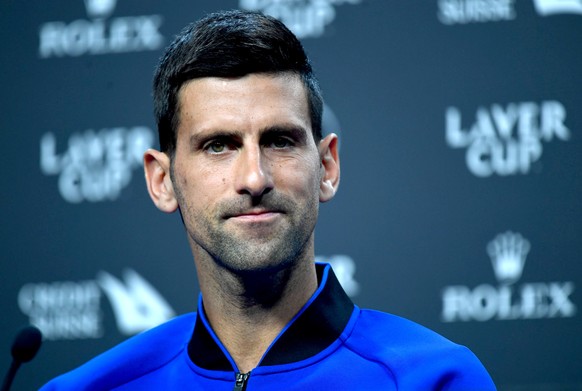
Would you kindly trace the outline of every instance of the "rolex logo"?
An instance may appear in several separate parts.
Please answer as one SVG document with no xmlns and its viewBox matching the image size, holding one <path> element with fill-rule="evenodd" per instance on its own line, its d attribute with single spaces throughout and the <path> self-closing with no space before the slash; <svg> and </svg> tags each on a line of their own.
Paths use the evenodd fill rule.
<svg viewBox="0 0 582 391">
<path fill-rule="evenodd" d="M 530 243 L 518 233 L 508 231 L 498 235 L 487 246 L 487 250 L 492 262 L 494 271 L 498 281 L 507 284 L 513 283 L 520 279 L 525 263 L 527 255 L 530 249 Z"/>
<path fill-rule="evenodd" d="M 567 13 L 582 14 L 582 0 L 534 0 L 534 3 L 536 10 L 540 15 L 545 16 L 562 13 Z"/>
<path fill-rule="evenodd" d="M 38 53 L 40 58 L 46 58 L 77 57 L 87 55 L 100 55 L 157 50 L 164 45 L 164 37 L 160 31 L 164 19 L 162 15 L 149 15 L 110 17 L 116 9 L 117 0 L 83 0 L 86 12 L 88 18 L 80 18 L 69 22 L 59 21 L 52 21 L 44 23 L 39 27 L 39 40 Z"/>
<path fill-rule="evenodd" d="M 86 9 L 88 15 L 92 17 L 106 17 L 112 13 L 116 5 L 116 0 L 84 0 L 85 5 Z"/>
<path fill-rule="evenodd" d="M 444 322 L 473 321 L 483 322 L 493 320 L 544 319 L 555 318 L 570 318 L 576 315 L 577 311 L 576 305 L 572 298 L 575 291 L 575 283 L 571 281 L 527 282 L 511 285 L 521 279 L 527 255 L 531 247 L 529 242 L 519 233 L 509 231 L 497 235 L 487 246 L 487 251 L 491 259 L 498 285 L 483 283 L 473 287 L 464 285 L 454 285 L 446 286 L 442 292 L 442 311 L 441 318 Z"/>
</svg>

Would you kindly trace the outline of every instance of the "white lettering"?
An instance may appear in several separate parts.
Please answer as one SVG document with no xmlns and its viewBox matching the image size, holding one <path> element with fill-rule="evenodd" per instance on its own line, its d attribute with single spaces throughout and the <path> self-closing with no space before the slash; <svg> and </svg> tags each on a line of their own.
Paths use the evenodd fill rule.
<svg viewBox="0 0 582 391">
<path fill-rule="evenodd" d="M 560 102 L 554 101 L 546 101 L 539 104 L 531 102 L 511 103 L 504 107 L 494 103 L 490 109 L 483 107 L 477 108 L 474 123 L 469 127 L 463 124 L 460 110 L 455 107 L 448 107 L 445 112 L 445 139 L 450 148 L 467 148 L 466 157 L 466 165 L 474 175 L 480 177 L 487 177 L 495 174 L 503 176 L 518 174 L 526 174 L 530 171 L 532 164 L 541 158 L 543 150 L 541 141 L 551 141 L 554 137 L 561 140 L 566 141 L 570 139 L 570 130 L 565 126 L 566 110 Z"/>
<path fill-rule="evenodd" d="M 56 137 L 51 133 L 45 134 L 41 139 L 41 155 L 40 160 L 41 170 L 47 175 L 59 175 L 58 187 L 61 195 L 65 200 L 71 203 L 79 203 L 85 200 L 94 202 L 117 199 L 122 191 L 131 181 L 133 169 L 142 165 L 142 155 L 145 150 L 152 147 L 154 140 L 153 132 L 147 127 L 119 128 L 103 129 L 98 132 L 91 130 L 70 135 L 68 146 L 68 150 L 61 155 L 56 152 Z"/>
<path fill-rule="evenodd" d="M 100 311 L 92 312 L 69 313 L 59 314 L 51 314 L 41 317 L 31 317 L 29 322 L 41 330 L 44 338 L 48 340 L 69 340 L 80 339 L 99 338 L 103 335 L 102 322 L 102 317 Z"/>
<path fill-rule="evenodd" d="M 506 109 L 505 109 L 499 105 L 493 105 L 491 111 L 497 129 L 500 137 L 507 140 L 511 138 L 512 129 L 516 126 L 516 124 L 518 117 L 518 111 L 515 104 L 509 104 Z"/>
<path fill-rule="evenodd" d="M 443 300 L 443 306 L 442 319 L 446 322 L 452 322 L 456 320 L 461 320 L 466 321 L 470 320 L 469 307 L 470 309 L 470 291 L 468 287 L 462 286 L 450 286 L 445 288 L 442 296 Z"/>
<path fill-rule="evenodd" d="M 446 111 L 446 139 L 447 143 L 450 147 L 455 148 L 465 147 L 469 145 L 473 140 L 473 139 L 470 133 L 462 129 L 461 124 L 461 113 L 457 108 L 453 107 L 449 107 Z"/>
<path fill-rule="evenodd" d="M 51 133 L 46 133 L 41 139 L 41 153 L 40 166 L 43 173 L 47 175 L 54 175 L 59 173 L 62 168 L 62 163 L 61 159 L 57 156 L 56 151 L 56 137 Z"/>
<path fill-rule="evenodd" d="M 448 25 L 459 24 L 463 24 L 477 22 L 482 22 L 503 21 L 515 19 L 514 0 L 439 0 L 438 5 L 438 12 L 437 16 L 441 23 Z"/>
<path fill-rule="evenodd" d="M 466 162 L 469 169 L 474 175 L 481 177 L 486 177 L 492 175 L 493 173 L 492 165 L 490 164 L 491 156 L 491 151 L 494 147 L 491 141 L 480 141 L 478 140 L 471 145 L 467 151 L 466 156 Z"/>
<path fill-rule="evenodd" d="M 566 111 L 564 107 L 560 102 L 554 101 L 547 101 L 542 104 L 541 131 L 544 141 L 551 141 L 554 135 L 561 140 L 566 141 L 570 139 L 570 131 L 564 124 L 566 117 Z"/>
<path fill-rule="evenodd" d="M 480 285 L 472 289 L 465 286 L 449 286 L 444 289 L 442 295 L 443 308 L 441 318 L 444 322 L 469 321 L 487 321 L 493 319 L 503 320 L 522 319 L 564 318 L 574 316 L 577 310 L 575 305 L 570 298 L 574 291 L 575 287 L 573 282 L 564 282 L 562 283 L 531 283 L 523 284 L 518 292 L 514 292 L 511 286 L 504 285 L 497 287 L 485 284 Z"/>
<path fill-rule="evenodd" d="M 283 1 L 277 0 L 239 0 L 239 6 L 243 9 L 259 11 L 279 19 L 293 31 L 298 38 L 313 37 L 320 37 L 324 32 L 325 26 L 331 23 L 334 19 L 336 15 L 334 6 L 345 3 L 358 4 L 363 0 L 322 0 L 314 1 L 292 0 Z"/>
<path fill-rule="evenodd" d="M 88 20 L 79 19 L 67 24 L 60 22 L 49 22 L 42 25 L 39 34 L 39 57 L 44 58 L 69 56 L 74 57 L 89 54 L 94 55 L 101 54 L 156 50 L 163 46 L 164 39 L 159 30 L 163 21 L 160 15 L 112 18 L 110 22 L 102 19 Z"/>
<path fill-rule="evenodd" d="M 551 299 L 551 306 L 548 313 L 550 317 L 571 317 L 575 315 L 577 310 L 576 307 L 569 298 L 575 288 L 573 282 L 566 282 L 564 283 L 554 283 L 549 285 L 549 295 Z"/>
<path fill-rule="evenodd" d="M 23 285 L 18 294 L 18 304 L 21 311 L 29 317 L 30 323 L 40 328 L 44 337 L 51 340 L 62 339 L 97 338 L 102 335 L 101 315 L 100 306 L 101 292 L 94 281 L 72 282 L 62 282 L 31 284 Z"/>
</svg>

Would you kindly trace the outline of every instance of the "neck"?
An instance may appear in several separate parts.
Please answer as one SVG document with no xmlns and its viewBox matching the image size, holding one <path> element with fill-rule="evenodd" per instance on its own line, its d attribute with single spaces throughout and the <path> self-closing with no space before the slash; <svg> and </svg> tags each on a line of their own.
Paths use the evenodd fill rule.
<svg viewBox="0 0 582 391">
<path fill-rule="evenodd" d="M 199 255 L 196 262 L 200 285 L 204 300 L 204 310 L 213 329 L 235 361 L 240 372 L 248 372 L 256 367 L 269 346 L 285 326 L 310 298 L 317 288 L 317 278 L 312 257 L 307 257 L 292 267 L 279 270 L 257 271 L 238 273 L 217 266 L 213 259 L 202 263 Z"/>
</svg>

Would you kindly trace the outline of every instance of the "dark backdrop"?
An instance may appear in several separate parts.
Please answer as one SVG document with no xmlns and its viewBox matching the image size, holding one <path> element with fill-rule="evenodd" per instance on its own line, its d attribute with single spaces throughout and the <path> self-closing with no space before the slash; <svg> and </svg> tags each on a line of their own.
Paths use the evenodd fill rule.
<svg viewBox="0 0 582 391">
<path fill-rule="evenodd" d="M 341 134 L 342 179 L 339 194 L 330 204 L 323 205 L 315 239 L 318 259 L 331 261 L 355 303 L 408 317 L 470 347 L 478 355 L 502 390 L 549 390 L 582 389 L 582 347 L 580 307 L 582 203 L 582 113 L 582 1 L 575 0 L 445 0 L 438 1 L 324 0 L 243 0 L 154 2 L 132 0 L 0 1 L 2 50 L 0 80 L 0 128 L 2 195 L 0 235 L 2 242 L 0 368 L 8 368 L 10 340 L 22 324 L 35 323 L 45 331 L 45 342 L 36 360 L 24 367 L 13 389 L 33 389 L 132 335 L 178 314 L 195 310 L 198 290 L 193 263 L 178 215 L 163 215 L 151 204 L 144 185 L 140 153 L 157 143 L 150 93 L 152 72 L 163 48 L 182 27 L 212 10 L 237 8 L 256 8 L 280 17 L 300 35 L 319 75 L 327 103 L 325 129 Z"/>
</svg>

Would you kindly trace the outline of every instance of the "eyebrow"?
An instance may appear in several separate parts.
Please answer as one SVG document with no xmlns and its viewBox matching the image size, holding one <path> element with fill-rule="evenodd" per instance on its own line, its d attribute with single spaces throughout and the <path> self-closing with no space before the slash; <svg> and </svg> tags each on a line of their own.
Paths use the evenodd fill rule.
<svg viewBox="0 0 582 391">
<path fill-rule="evenodd" d="M 218 139 L 242 139 L 244 135 L 243 132 L 238 131 L 222 130 L 207 130 L 191 135 L 189 141 L 190 149 L 193 151 L 199 149 L 206 143 L 211 140 Z"/>
<path fill-rule="evenodd" d="M 281 125 L 277 125 L 266 127 L 261 130 L 261 138 L 279 135 L 286 135 L 290 136 L 295 139 L 296 142 L 301 143 L 306 143 L 308 136 L 308 130 L 303 127 L 297 125 L 291 124 L 283 124 Z"/>
<path fill-rule="evenodd" d="M 201 148 L 206 143 L 211 140 L 220 139 L 243 140 L 245 133 L 241 131 L 220 129 L 210 130 L 204 130 L 190 136 L 189 141 L 190 149 L 193 151 Z M 297 143 L 306 143 L 308 136 L 308 130 L 301 126 L 293 124 L 278 124 L 263 128 L 259 131 L 260 135 L 260 139 L 279 135 L 284 136 L 284 135 L 292 137 Z"/>
</svg>

